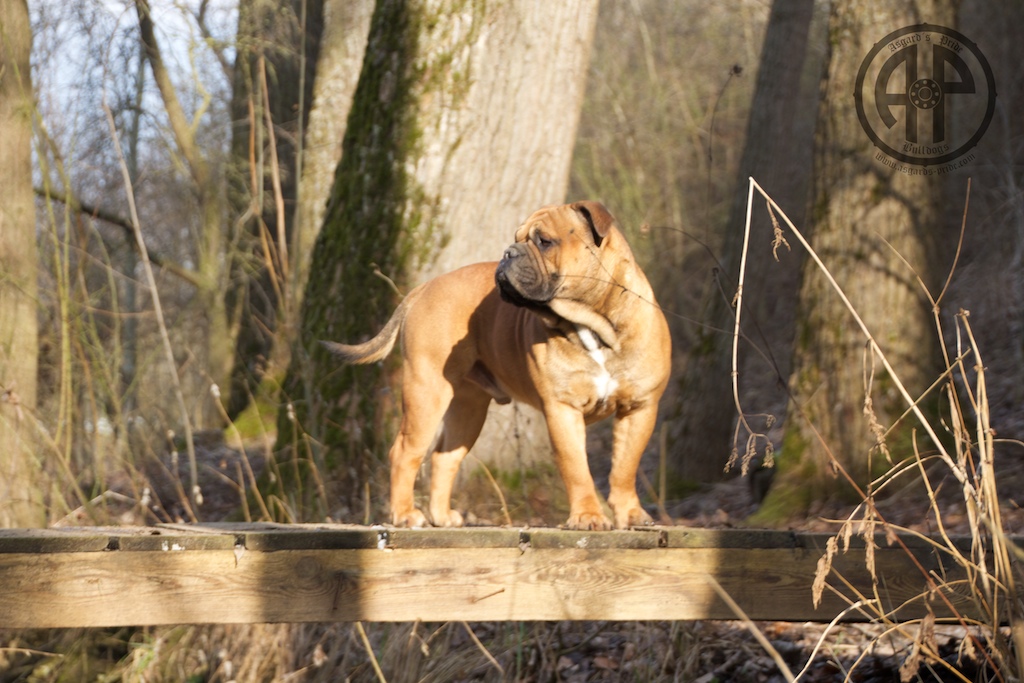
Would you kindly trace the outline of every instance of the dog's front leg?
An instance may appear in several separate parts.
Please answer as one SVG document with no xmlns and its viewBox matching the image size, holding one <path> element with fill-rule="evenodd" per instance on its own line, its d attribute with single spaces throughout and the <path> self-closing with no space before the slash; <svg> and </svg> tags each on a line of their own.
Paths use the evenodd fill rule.
<svg viewBox="0 0 1024 683">
<path fill-rule="evenodd" d="M 616 528 L 623 529 L 638 525 L 652 524 L 653 520 L 641 506 L 636 490 L 636 475 L 644 451 L 653 432 L 657 416 L 657 402 L 652 402 L 629 413 L 617 417 L 613 432 L 614 441 L 613 446 L 612 466 L 609 480 L 610 488 L 608 501 L 614 512 Z"/>
<path fill-rule="evenodd" d="M 567 491 L 570 505 L 570 515 L 565 525 L 570 529 L 603 530 L 612 528 L 611 522 L 603 512 L 590 471 L 586 451 L 585 419 L 578 409 L 561 403 L 546 405 L 544 410 L 556 462 Z"/>
</svg>

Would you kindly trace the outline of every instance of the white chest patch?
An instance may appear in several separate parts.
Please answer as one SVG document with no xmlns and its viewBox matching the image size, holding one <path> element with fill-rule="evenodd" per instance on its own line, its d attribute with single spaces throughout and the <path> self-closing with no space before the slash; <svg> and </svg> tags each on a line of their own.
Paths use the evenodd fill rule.
<svg viewBox="0 0 1024 683">
<path fill-rule="evenodd" d="M 599 400 L 607 400 L 617 388 L 617 383 L 607 370 L 605 351 L 601 346 L 595 334 L 588 328 L 577 324 L 576 329 L 581 342 L 591 358 L 595 361 L 599 369 L 592 377 Z"/>
</svg>

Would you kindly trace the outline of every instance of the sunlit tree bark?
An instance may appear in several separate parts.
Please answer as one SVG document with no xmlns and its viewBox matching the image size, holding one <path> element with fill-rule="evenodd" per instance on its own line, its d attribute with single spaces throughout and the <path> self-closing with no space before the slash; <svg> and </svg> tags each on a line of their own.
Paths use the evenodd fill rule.
<svg viewBox="0 0 1024 683">
<path fill-rule="evenodd" d="M 38 455 L 32 439 L 37 392 L 38 335 L 37 254 L 31 156 L 32 120 L 34 107 L 30 67 L 32 37 L 26 0 L 7 0 L 0 3 L 0 129 L 3 133 L 0 137 L 0 433 L 4 434 L 0 464 L 0 527 L 35 527 L 45 525 L 45 509 L 40 501 Z"/>
<path fill-rule="evenodd" d="M 330 195 L 336 168 L 340 159 L 349 112 L 358 82 L 374 7 L 374 0 L 324 0 L 324 27 L 302 157 L 300 187 L 295 228 L 292 241 L 292 309 L 296 317 L 289 324 L 297 324 L 301 296 L 308 277 L 310 254 L 324 219 L 326 204 Z M 290 341 L 294 335 L 288 334 L 286 340 Z"/>
</svg>

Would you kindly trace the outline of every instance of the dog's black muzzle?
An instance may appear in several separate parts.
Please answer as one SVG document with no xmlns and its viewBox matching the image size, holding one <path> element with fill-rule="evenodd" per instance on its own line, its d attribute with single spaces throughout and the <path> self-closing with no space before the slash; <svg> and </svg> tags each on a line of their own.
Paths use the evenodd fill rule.
<svg viewBox="0 0 1024 683">
<path fill-rule="evenodd" d="M 551 293 L 539 269 L 539 265 L 532 256 L 526 243 L 516 243 L 506 249 L 497 267 L 495 275 L 496 284 L 503 300 L 518 306 L 530 308 L 543 307 L 551 298 Z"/>
</svg>

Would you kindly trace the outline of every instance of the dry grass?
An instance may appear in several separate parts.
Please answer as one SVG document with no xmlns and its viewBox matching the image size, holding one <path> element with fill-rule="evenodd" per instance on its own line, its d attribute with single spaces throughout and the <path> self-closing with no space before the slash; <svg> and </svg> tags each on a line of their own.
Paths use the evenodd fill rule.
<svg viewBox="0 0 1024 683">
<path fill-rule="evenodd" d="M 77 630 L 4 634 L 5 648 L 0 648 L 0 681 L 143 681 L 152 682 L 207 681 L 211 683 L 270 681 L 399 683 L 417 681 L 452 683 L 464 681 L 600 681 L 780 683 L 791 679 L 779 672 L 781 662 L 801 681 L 895 681 L 906 661 L 920 665 L 917 675 L 906 680 L 997 680 L 964 651 L 971 631 L 962 627 L 935 625 L 933 640 L 917 638 L 917 628 L 895 629 L 879 624 L 837 626 L 775 622 L 582 622 L 454 623 L 201 626 L 93 631 Z M 915 658 L 922 641 L 935 645 L 932 655 Z M 750 627 L 757 628 L 761 638 L 752 635 Z M 947 675 L 955 667 L 958 676 Z"/>
<path fill-rule="evenodd" d="M 862 502 L 840 524 L 820 562 L 813 590 L 816 605 L 832 582 L 843 580 L 831 570 L 833 557 L 847 548 L 854 534 L 865 540 L 867 569 L 874 575 L 873 551 L 880 540 L 906 548 L 899 536 L 919 533 L 889 522 L 881 510 L 879 500 L 897 487 L 922 484 L 927 494 L 928 513 L 939 533 L 924 537 L 944 560 L 964 570 L 969 580 L 959 585 L 947 584 L 940 575 L 919 567 L 928 590 L 920 597 L 953 615 L 941 620 L 964 629 L 958 657 L 951 660 L 941 652 L 935 634 L 937 619 L 934 612 L 919 620 L 899 621 L 876 579 L 874 594 L 858 596 L 848 609 L 882 627 L 881 636 L 897 633 L 914 643 L 899 672 L 901 682 L 916 680 L 923 672 L 956 680 L 1017 681 L 1024 671 L 1024 609 L 1017 588 L 1021 550 L 1007 537 L 1002 519 L 995 464 L 994 435 L 982 356 L 966 310 L 955 315 L 954 347 L 947 350 L 940 307 L 953 271 L 936 297 L 917 279 L 931 304 L 945 369 L 923 396 L 911 396 L 869 329 L 816 252 L 780 208 L 753 179 L 749 181 L 747 233 L 755 190 L 764 197 L 776 230 L 776 244 L 782 239 L 776 213 L 780 216 L 845 305 L 866 339 L 864 410 L 877 441 L 874 449 L 887 454 L 886 440 L 892 435 L 874 416 L 870 395 L 878 362 L 906 402 L 906 415 L 916 418 L 913 459 L 894 466 L 864 489 Z M 971 539 L 968 552 L 952 539 L 943 520 L 949 509 L 940 503 L 937 482 L 951 477 L 958 485 Z M 936 422 L 929 419 L 920 406 L 931 391 L 942 392 L 949 412 Z M 734 393 L 742 422 L 743 413 L 735 383 L 737 371 L 735 350 L 739 340 L 743 274 L 742 264 L 738 292 L 733 363 Z M 955 608 L 948 595 L 968 593 L 977 616 L 967 616 Z M 963 661 L 970 661 L 977 671 L 974 679 L 963 674 Z M 836 470 L 861 491 L 836 460 Z M 918 443 L 918 430 L 924 433 L 928 445 Z M 961 237 L 968 221 L 966 199 Z M 753 438 L 766 438 L 747 427 Z M 744 466 L 753 450 L 748 447 Z"/>
</svg>

